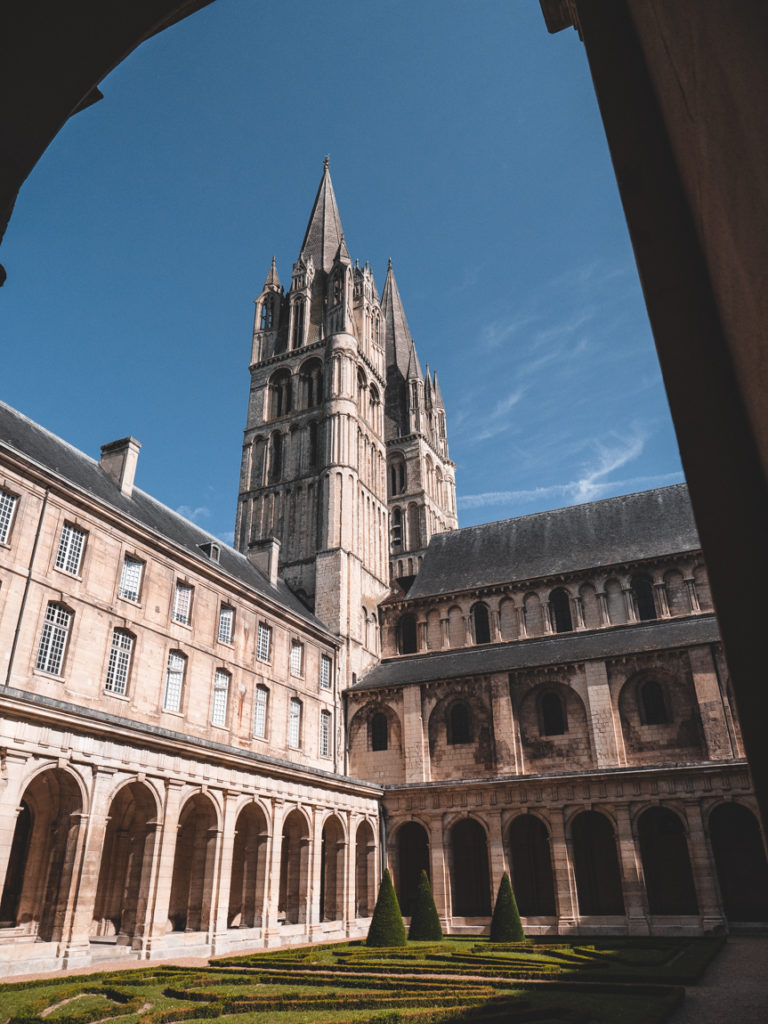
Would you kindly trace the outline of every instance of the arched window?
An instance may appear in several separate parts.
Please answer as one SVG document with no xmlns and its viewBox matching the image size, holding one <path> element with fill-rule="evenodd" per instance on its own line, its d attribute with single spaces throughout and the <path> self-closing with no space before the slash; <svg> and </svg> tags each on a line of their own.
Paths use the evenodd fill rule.
<svg viewBox="0 0 768 1024">
<path fill-rule="evenodd" d="M 562 700 L 559 694 L 551 691 L 543 694 L 540 700 L 540 722 L 541 734 L 547 736 L 564 734 L 567 730 L 566 718 Z"/>
<path fill-rule="evenodd" d="M 283 438 L 281 433 L 277 431 L 272 434 L 270 441 L 269 480 L 271 484 L 278 481 L 282 478 L 283 472 Z"/>
<path fill-rule="evenodd" d="M 401 509 L 395 508 L 392 513 L 391 541 L 393 546 L 400 546 L 402 543 L 402 514 Z"/>
<path fill-rule="evenodd" d="M 288 414 L 292 408 L 292 389 L 291 376 L 288 370 L 283 369 L 274 373 L 269 382 L 269 402 L 268 419 L 275 419 Z"/>
<path fill-rule="evenodd" d="M 483 602 L 478 602 L 472 607 L 471 612 L 475 641 L 476 644 L 485 644 L 490 643 L 490 629 L 489 612 L 487 607 Z"/>
<path fill-rule="evenodd" d="M 632 580 L 632 590 L 634 594 L 638 615 L 641 620 L 648 620 L 657 618 L 657 614 L 652 583 L 650 579 L 646 576 L 635 576 Z"/>
<path fill-rule="evenodd" d="M 469 744 L 472 740 L 471 733 L 470 713 L 467 705 L 462 702 L 456 702 L 450 709 L 447 724 L 447 741 L 449 745 Z"/>
<path fill-rule="evenodd" d="M 384 751 L 388 749 L 388 724 L 386 715 L 382 712 L 376 712 L 371 719 L 371 749 L 374 751 Z"/>
<path fill-rule="evenodd" d="M 273 299 L 271 295 L 269 295 L 264 298 L 261 311 L 260 330 L 268 330 L 272 328 L 273 324 Z"/>
<path fill-rule="evenodd" d="M 639 687 L 639 708 L 641 723 L 648 725 L 667 724 L 670 720 L 662 687 L 656 680 L 648 680 Z"/>
<path fill-rule="evenodd" d="M 378 426 L 380 402 L 380 398 L 378 390 L 373 383 L 371 384 L 369 390 L 369 417 L 371 425 L 376 429 Z"/>
<path fill-rule="evenodd" d="M 293 324 L 291 348 L 297 348 L 302 347 L 304 336 L 305 301 L 301 299 L 294 304 L 293 313 Z"/>
<path fill-rule="evenodd" d="M 399 619 L 397 628 L 399 653 L 404 654 L 415 653 L 417 650 L 417 639 L 416 620 L 414 615 L 410 614 L 405 614 Z"/>
<path fill-rule="evenodd" d="M 319 464 L 320 460 L 319 441 L 319 425 L 317 421 L 311 421 L 308 426 L 308 460 L 309 468 L 316 468 Z"/>
<path fill-rule="evenodd" d="M 323 399 L 323 368 L 320 360 L 313 359 L 303 365 L 300 372 L 301 392 L 305 408 L 313 408 L 321 404 Z"/>
<path fill-rule="evenodd" d="M 406 481 L 405 463 L 401 454 L 391 458 L 389 465 L 389 480 L 390 496 L 394 496 L 405 492 Z"/>
<path fill-rule="evenodd" d="M 418 549 L 421 545 L 419 509 L 417 505 L 411 504 L 408 509 L 408 549 L 413 551 Z"/>
<path fill-rule="evenodd" d="M 571 631 L 573 628 L 570 604 L 570 598 L 568 592 L 563 588 L 557 588 L 550 593 L 550 604 L 552 623 L 555 632 L 559 633 Z"/>
</svg>

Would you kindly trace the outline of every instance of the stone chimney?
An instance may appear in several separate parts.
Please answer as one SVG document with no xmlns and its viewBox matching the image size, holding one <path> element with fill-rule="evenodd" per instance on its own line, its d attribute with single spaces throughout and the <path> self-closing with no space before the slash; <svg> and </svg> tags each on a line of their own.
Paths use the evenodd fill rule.
<svg viewBox="0 0 768 1024">
<path fill-rule="evenodd" d="M 138 456 L 141 445 L 134 437 L 127 437 L 102 446 L 101 453 L 100 466 L 105 473 L 120 489 L 123 494 L 130 497 L 132 493 Z"/>
<path fill-rule="evenodd" d="M 247 556 L 251 563 L 265 575 L 273 587 L 277 585 L 280 548 L 280 541 L 275 537 L 271 537 L 264 540 L 253 542 L 249 545 Z"/>
</svg>

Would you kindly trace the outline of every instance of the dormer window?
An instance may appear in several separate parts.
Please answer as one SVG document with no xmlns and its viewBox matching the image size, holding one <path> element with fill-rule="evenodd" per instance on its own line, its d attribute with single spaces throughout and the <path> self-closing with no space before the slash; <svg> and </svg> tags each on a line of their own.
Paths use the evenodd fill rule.
<svg viewBox="0 0 768 1024">
<path fill-rule="evenodd" d="M 200 545 L 199 546 L 202 552 L 213 561 L 218 562 L 220 561 L 220 546 L 212 542 L 207 542 Z"/>
</svg>

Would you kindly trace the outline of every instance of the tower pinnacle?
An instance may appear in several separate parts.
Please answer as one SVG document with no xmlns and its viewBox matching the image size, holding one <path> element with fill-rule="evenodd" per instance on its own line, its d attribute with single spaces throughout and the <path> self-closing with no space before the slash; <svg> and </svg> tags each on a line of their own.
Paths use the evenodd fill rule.
<svg viewBox="0 0 768 1024">
<path fill-rule="evenodd" d="M 343 240 L 343 233 L 329 169 L 330 161 L 327 155 L 324 160 L 323 173 L 310 216 L 301 249 L 301 257 L 312 255 L 315 267 L 328 273 L 333 265 L 334 258 Z"/>
</svg>

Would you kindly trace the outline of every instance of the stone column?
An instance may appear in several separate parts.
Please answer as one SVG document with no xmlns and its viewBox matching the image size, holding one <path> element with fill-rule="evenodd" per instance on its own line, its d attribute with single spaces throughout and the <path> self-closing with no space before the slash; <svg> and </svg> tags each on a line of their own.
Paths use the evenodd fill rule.
<svg viewBox="0 0 768 1024">
<path fill-rule="evenodd" d="M 343 916 L 346 936 L 351 937 L 355 932 L 355 924 L 357 916 L 356 909 L 357 869 L 357 830 L 361 820 L 361 815 L 347 811 L 344 816 L 347 832 L 347 855 L 345 875 L 345 887 Z"/>
<path fill-rule="evenodd" d="M 236 806 L 240 798 L 240 794 L 235 792 L 225 792 L 221 835 L 220 852 L 214 889 L 215 895 L 212 928 L 212 950 L 214 954 L 226 948 L 234 846 L 236 831 L 237 810 Z"/>
<path fill-rule="evenodd" d="M 451 919 L 451 912 L 449 894 L 449 884 L 446 843 L 448 838 L 444 834 L 444 823 L 441 815 L 437 814 L 431 818 L 429 831 L 430 835 L 429 853 L 430 857 L 430 883 L 436 908 L 444 933 L 449 931 Z"/>
<path fill-rule="evenodd" d="M 558 934 L 576 934 L 578 930 L 578 907 L 575 883 L 572 867 L 572 858 L 569 844 L 566 840 L 564 823 L 565 815 L 565 808 L 554 808 L 551 817 L 550 848 L 558 921 Z"/>
<path fill-rule="evenodd" d="M 577 630 L 582 630 L 586 628 L 582 598 L 579 596 L 575 596 L 571 598 L 573 613 L 574 628 Z"/>
<path fill-rule="evenodd" d="M 322 876 L 322 841 L 324 809 L 313 808 L 311 834 L 312 841 L 310 846 L 308 859 L 309 873 L 307 890 L 307 907 L 305 918 L 307 934 L 312 939 L 322 932 L 322 909 L 320 905 L 321 880 Z"/>
<path fill-rule="evenodd" d="M 268 851 L 268 866 L 265 888 L 265 902 L 263 920 L 265 938 L 268 945 L 278 945 L 280 933 L 279 916 L 279 903 L 282 845 L 282 833 L 285 814 L 285 803 L 281 800 L 273 800 L 271 839 L 271 847 Z"/>
<path fill-rule="evenodd" d="M 207 830 L 205 852 L 205 869 L 200 912 L 201 931 L 206 931 L 208 943 L 212 943 L 215 925 L 216 898 L 216 885 L 221 857 L 222 837 L 222 830 L 214 826 Z"/>
<path fill-rule="evenodd" d="M 623 582 L 622 586 L 622 590 L 625 600 L 625 604 L 627 615 L 627 623 L 638 622 L 638 617 L 635 599 L 631 586 Z"/>
<path fill-rule="evenodd" d="M 700 802 L 692 801 L 685 804 L 688 846 L 702 929 L 704 933 L 722 933 L 727 930 L 727 923 L 721 903 L 716 877 L 716 872 L 708 836 L 705 826 Z"/>
<path fill-rule="evenodd" d="M 507 869 L 503 840 L 503 832 L 501 822 L 501 810 L 493 812 L 489 812 L 485 815 L 488 825 L 488 845 L 490 885 L 491 890 L 490 897 L 490 904 L 493 909 L 501 880 L 504 873 Z"/>
<path fill-rule="evenodd" d="M 0 796 L 0 895 L 3 891 L 7 873 L 15 830 L 23 796 L 24 785 L 23 772 L 27 762 L 26 756 L 8 752 L 6 756 L 6 764 L 7 778 L 5 787 Z"/>
<path fill-rule="evenodd" d="M 515 614 L 517 626 L 518 638 L 524 640 L 527 636 L 527 631 L 525 619 L 524 606 L 515 606 Z"/>
<path fill-rule="evenodd" d="M 150 926 L 145 947 L 147 958 L 152 958 L 158 947 L 162 947 L 162 943 L 168 928 L 168 915 L 181 802 L 184 783 L 179 780 L 170 780 L 166 786 L 166 797 L 151 889 L 150 906 Z"/>
<path fill-rule="evenodd" d="M 502 638 L 501 631 L 500 614 L 497 601 L 497 608 L 492 609 L 489 616 L 490 622 L 491 642 L 496 643 L 501 642 Z"/>
<path fill-rule="evenodd" d="M 417 646 L 419 651 L 422 652 L 427 651 L 428 647 L 427 642 L 427 624 L 426 620 L 421 620 L 417 622 Z"/>
<path fill-rule="evenodd" d="M 413 684 L 403 688 L 403 740 L 405 775 L 406 783 L 429 781 L 428 747 L 425 741 L 421 702 L 421 693 L 419 685 Z"/>
<path fill-rule="evenodd" d="M 503 774 L 518 774 L 519 770 L 515 723 L 508 685 L 505 677 L 493 676 L 490 687 L 493 725 L 497 770 Z"/>
<path fill-rule="evenodd" d="M 628 808 L 625 804 L 614 807 L 617 826 L 617 834 L 616 838 L 627 922 L 628 935 L 648 935 L 650 931 L 647 902 L 639 851 L 636 845 Z"/>
<path fill-rule="evenodd" d="M 711 760 L 730 759 L 733 755 L 717 674 L 711 650 L 708 646 L 690 647 L 688 653 L 706 746 L 707 758 Z"/>
<path fill-rule="evenodd" d="M 601 661 L 585 662 L 585 673 L 587 686 L 589 726 L 598 768 L 616 766 L 620 763 L 619 752 L 621 748 L 620 741 L 620 724 L 615 715 L 609 687 L 605 662 Z"/>
<path fill-rule="evenodd" d="M 657 613 L 660 618 L 670 618 L 670 612 L 666 585 L 663 579 L 655 579 L 653 583 L 654 597 Z"/>
<path fill-rule="evenodd" d="M 596 594 L 599 616 L 599 621 L 600 627 L 604 627 L 610 625 L 610 619 L 607 602 L 607 594 L 603 591 L 597 591 Z"/>
<path fill-rule="evenodd" d="M 441 617 L 440 621 L 441 631 L 441 649 L 447 649 L 450 647 L 449 628 L 449 620 L 447 617 L 443 618 Z"/>
<path fill-rule="evenodd" d="M 464 646 L 474 646 L 474 641 L 471 616 L 467 615 L 468 616 L 462 616 L 464 624 Z"/>
<path fill-rule="evenodd" d="M 701 610 L 694 577 L 690 576 L 684 578 L 687 596 L 691 612 L 696 613 L 700 612 Z"/>
</svg>

